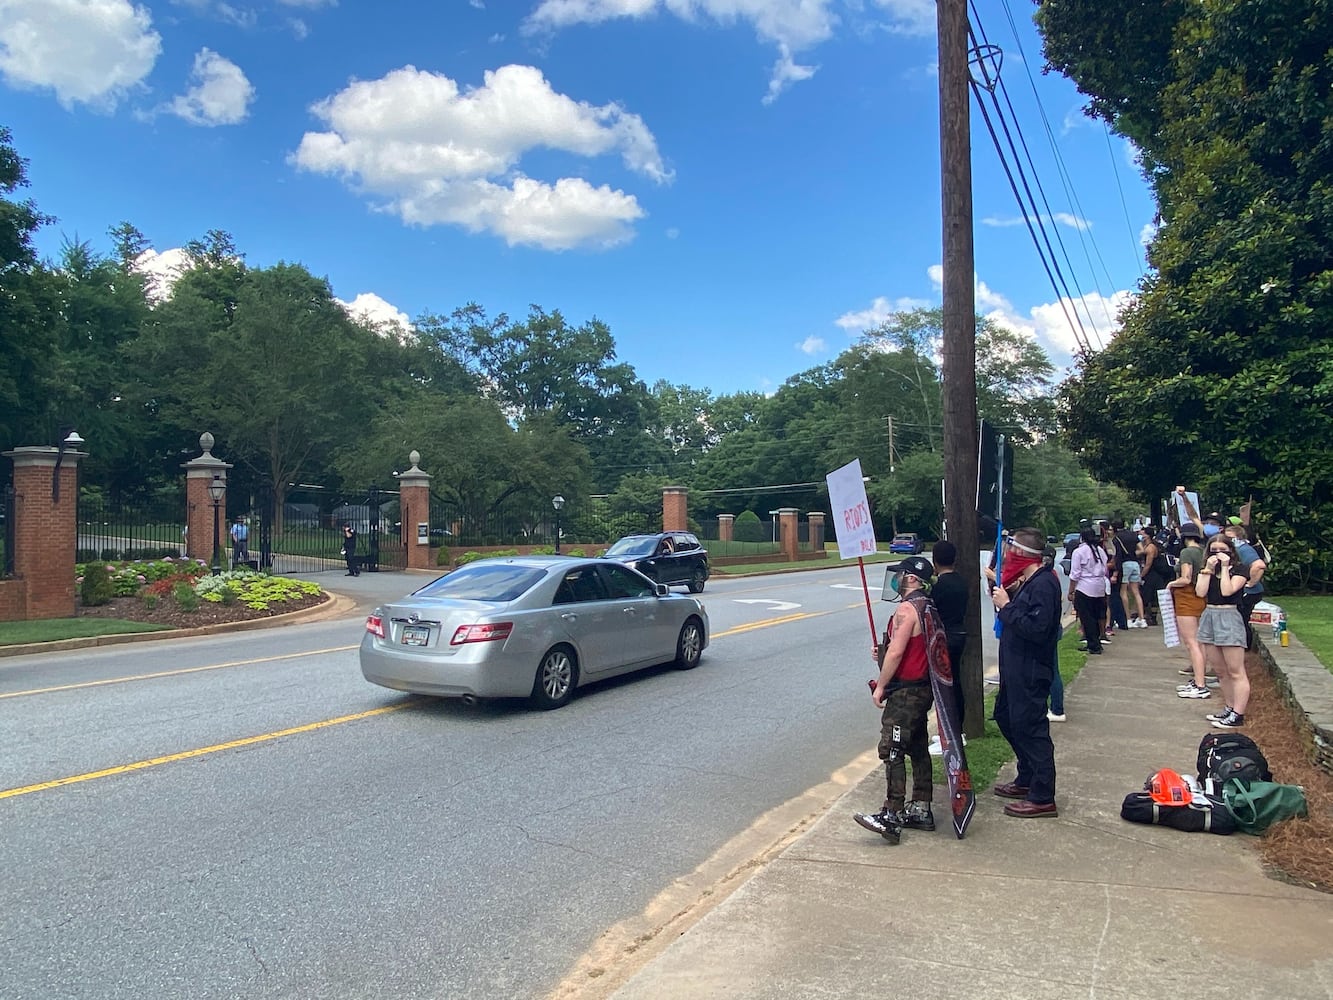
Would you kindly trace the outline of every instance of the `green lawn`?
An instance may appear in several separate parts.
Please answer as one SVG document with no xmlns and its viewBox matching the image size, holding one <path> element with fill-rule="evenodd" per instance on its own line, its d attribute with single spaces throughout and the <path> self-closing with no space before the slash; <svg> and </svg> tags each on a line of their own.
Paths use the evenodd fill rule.
<svg viewBox="0 0 1333 1000">
<path fill-rule="evenodd" d="M 1287 617 L 1288 630 L 1295 636 L 1333 673 L 1333 596 L 1272 597 L 1272 601 L 1283 609 Z"/>
<path fill-rule="evenodd" d="M 8 622 L 0 622 L 0 646 L 42 642 L 116 634 L 161 631 L 168 627 L 158 625 L 113 619 L 71 618 Z"/>
</svg>

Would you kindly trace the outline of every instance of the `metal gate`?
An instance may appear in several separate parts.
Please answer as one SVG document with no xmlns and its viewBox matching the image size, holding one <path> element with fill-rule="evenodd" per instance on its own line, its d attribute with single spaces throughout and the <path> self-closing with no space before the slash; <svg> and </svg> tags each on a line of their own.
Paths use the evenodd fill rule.
<svg viewBox="0 0 1333 1000">
<path fill-rule="evenodd" d="M 368 572 L 405 569 L 407 555 L 402 543 L 398 491 L 380 490 L 376 484 L 361 490 L 334 489 L 314 484 L 290 484 L 281 494 L 269 485 L 262 486 L 255 498 L 259 520 L 257 538 L 251 538 L 252 556 L 266 569 L 275 574 L 305 574 L 345 570 L 343 525 L 352 525 L 357 536 L 355 557 L 359 568 Z"/>
</svg>

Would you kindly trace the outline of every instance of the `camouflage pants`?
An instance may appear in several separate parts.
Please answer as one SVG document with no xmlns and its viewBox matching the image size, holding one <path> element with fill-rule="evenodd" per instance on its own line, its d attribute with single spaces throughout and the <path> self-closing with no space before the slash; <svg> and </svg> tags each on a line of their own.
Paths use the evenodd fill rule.
<svg viewBox="0 0 1333 1000">
<path fill-rule="evenodd" d="M 933 795 L 932 761 L 928 750 L 927 715 L 932 703 L 931 687 L 927 682 L 891 690 L 884 702 L 878 751 L 880 759 L 885 762 L 887 783 L 886 807 L 893 810 L 901 810 L 905 804 L 906 782 L 906 762 L 909 757 L 912 763 L 913 801 L 931 802 Z"/>
</svg>

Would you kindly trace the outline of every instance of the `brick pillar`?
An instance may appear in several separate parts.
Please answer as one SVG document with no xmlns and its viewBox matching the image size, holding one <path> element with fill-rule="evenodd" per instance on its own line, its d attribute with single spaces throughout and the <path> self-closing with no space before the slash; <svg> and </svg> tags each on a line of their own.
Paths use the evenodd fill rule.
<svg viewBox="0 0 1333 1000">
<path fill-rule="evenodd" d="M 816 552 L 824 552 L 825 513 L 819 512 L 809 512 L 807 516 L 809 527 L 810 541 L 812 550 Z"/>
<path fill-rule="evenodd" d="M 663 518 L 662 527 L 663 531 L 688 531 L 687 488 L 676 486 L 668 486 L 663 488 Z"/>
<path fill-rule="evenodd" d="M 186 469 L 186 526 L 186 557 L 211 562 L 214 550 L 215 513 L 210 488 L 217 476 L 225 489 L 228 470 L 234 466 L 215 457 L 211 452 L 215 439 L 211 433 L 205 432 L 199 438 L 202 455 L 181 466 Z M 216 516 L 218 547 L 225 547 L 227 537 L 225 491 Z M 225 553 L 222 561 L 226 564 Z"/>
<path fill-rule="evenodd" d="M 790 561 L 796 561 L 798 557 L 799 541 L 798 508 L 790 507 L 778 508 L 779 526 L 779 538 L 782 552 L 785 558 Z"/>
<path fill-rule="evenodd" d="M 734 525 L 735 515 L 731 514 L 719 514 L 719 540 L 725 542 L 730 542 L 734 540 Z"/>
<path fill-rule="evenodd" d="M 56 447 L 23 447 L 2 453 L 13 460 L 15 539 L 14 574 L 23 586 L 23 618 L 28 619 L 69 618 L 76 614 L 75 561 L 77 543 L 78 463 L 87 453 L 67 450 L 62 453 Z M 54 498 L 53 482 L 59 476 L 59 499 Z"/>
<path fill-rule="evenodd" d="M 432 477 L 419 468 L 420 453 L 414 450 L 409 453 L 410 468 L 399 475 L 400 509 L 403 541 L 406 547 L 406 566 L 410 569 L 427 569 L 432 567 L 429 539 L 430 521 L 430 482 Z M 424 541 L 419 536 L 419 524 L 426 524 L 426 535 Z"/>
</svg>

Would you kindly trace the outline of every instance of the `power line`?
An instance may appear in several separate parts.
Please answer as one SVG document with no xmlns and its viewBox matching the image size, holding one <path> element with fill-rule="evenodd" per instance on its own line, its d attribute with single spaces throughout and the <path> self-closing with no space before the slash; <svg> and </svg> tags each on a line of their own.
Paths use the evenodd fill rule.
<svg viewBox="0 0 1333 1000">
<path fill-rule="evenodd" d="M 1018 132 L 1030 164 L 1031 156 L 1017 120 L 1012 131 L 1006 118 L 1004 110 L 996 96 L 997 88 L 1002 86 L 997 66 L 993 81 L 986 57 L 991 52 L 999 51 L 997 47 L 990 44 L 980 23 L 976 9 L 973 3 L 973 25 L 968 25 L 977 57 L 974 61 L 985 83 L 979 86 L 974 77 L 970 82 L 984 120 L 1025 220 L 1035 243 L 1038 229 L 1041 234 L 1041 241 L 1045 243 L 1046 254 L 1042 254 L 1041 243 L 1037 243 L 1037 248 L 1053 284 L 1062 309 L 1069 320 L 1071 309 L 1073 320 L 1071 324 L 1076 340 L 1086 353 L 1091 351 L 1091 342 L 1078 311 L 1078 305 L 1082 298 L 1073 294 L 1056 257 L 1056 253 L 1049 236 L 1045 219 L 1038 207 L 1014 141 L 1013 132 Z M 983 88 L 988 94 L 995 113 L 995 117 L 1004 133 L 1013 161 L 1012 168 L 999 141 L 982 93 Z M 1050 217 L 1050 207 L 1039 179 L 1036 175 L 1034 163 L 1032 168 L 1034 180 L 1047 207 L 1046 219 Z M 1070 271 L 1074 270 L 1057 227 L 1055 235 Z M 1027 199 L 1019 194 L 1014 178 L 1016 173 Z M 1095 325 L 1084 301 L 1084 310 L 1095 333 Z M 1069 308 L 1065 308 L 1064 299 L 1069 300 Z M 1008 101 L 1007 91 L 1004 98 Z"/>
<path fill-rule="evenodd" d="M 1014 37 L 1015 45 L 1024 67 L 1025 72 L 1065 193 L 1076 213 L 1076 217 L 1081 221 L 1087 218 L 1071 178 L 1032 73 L 1032 69 L 1015 22 L 1009 0 L 1003 0 L 1007 19 Z M 1089 241 L 1110 287 L 1114 291 L 1116 282 L 1112 277 L 1096 241 L 1084 238 L 1084 229 L 1080 226 L 1077 231 L 1082 248 L 1090 270 L 1094 275 L 1094 284 L 1102 298 L 1102 305 L 1109 325 L 1114 325 L 1114 320 L 1106 306 L 1106 295 L 1101 290 L 1088 248 Z M 1001 80 L 1002 89 L 1005 83 Z"/>
</svg>

